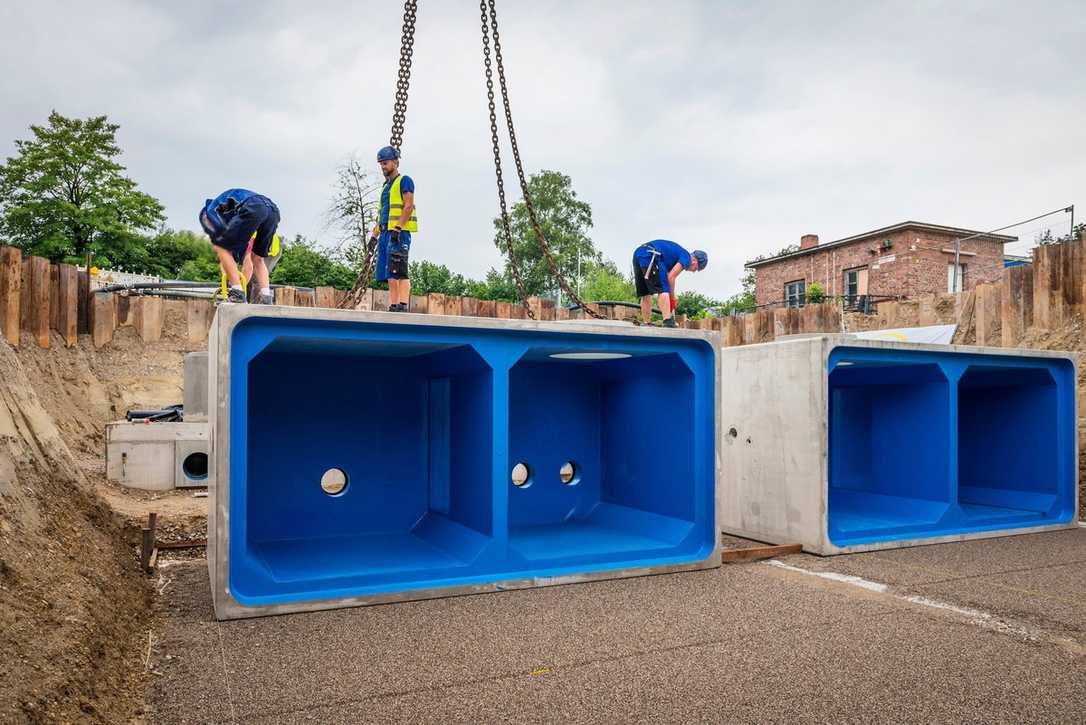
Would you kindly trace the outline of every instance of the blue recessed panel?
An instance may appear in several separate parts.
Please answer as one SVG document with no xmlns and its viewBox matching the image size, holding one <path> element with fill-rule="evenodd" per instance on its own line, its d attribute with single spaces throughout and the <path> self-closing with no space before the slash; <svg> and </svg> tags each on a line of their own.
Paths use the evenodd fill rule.
<svg viewBox="0 0 1086 725">
<path fill-rule="evenodd" d="M 878 348 L 840 348 L 831 353 L 829 363 L 829 457 L 828 532 L 831 542 L 840 547 L 899 540 L 908 540 L 1065 523 L 1074 516 L 1074 385 L 1072 364 L 1064 359 L 985 355 Z"/>
<path fill-rule="evenodd" d="M 700 562 L 713 554 L 715 538 L 715 358 L 704 339 L 651 338 L 253 316 L 238 322 L 230 337 L 230 436 L 229 587 L 236 601 L 249 606 L 336 599 L 534 578 Z M 554 358 L 553 353 L 586 352 L 624 353 L 621 359 L 573 360 Z M 344 472 L 347 482 L 341 491 L 326 491 L 321 477 L 332 468 Z M 526 486 L 515 486 L 510 471 L 521 462 L 532 472 Z"/>
</svg>

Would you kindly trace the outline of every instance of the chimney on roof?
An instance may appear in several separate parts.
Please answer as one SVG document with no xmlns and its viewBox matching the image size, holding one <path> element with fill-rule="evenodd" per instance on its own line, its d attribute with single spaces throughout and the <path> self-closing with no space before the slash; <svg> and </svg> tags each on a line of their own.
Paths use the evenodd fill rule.
<svg viewBox="0 0 1086 725">
<path fill-rule="evenodd" d="M 819 238 L 817 234 L 806 234 L 801 237 L 800 246 L 800 250 L 812 248 L 818 246 Z"/>
</svg>

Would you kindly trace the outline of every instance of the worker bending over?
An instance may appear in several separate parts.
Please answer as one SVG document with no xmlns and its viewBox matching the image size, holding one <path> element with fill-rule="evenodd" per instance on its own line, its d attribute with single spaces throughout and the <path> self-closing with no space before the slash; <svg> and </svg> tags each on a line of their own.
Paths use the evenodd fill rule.
<svg viewBox="0 0 1086 725">
<path fill-rule="evenodd" d="M 263 259 L 269 255 L 280 219 L 279 209 L 269 198 L 246 189 L 229 189 L 214 199 L 207 199 L 199 217 L 201 225 L 210 238 L 226 277 L 228 285 L 227 300 L 231 302 L 246 302 L 246 295 L 242 284 L 239 266 L 245 261 L 252 238 L 253 276 L 257 284 L 259 304 L 273 304 L 268 270 Z"/>
<path fill-rule="evenodd" d="M 633 271 L 637 295 L 640 300 L 643 323 L 651 324 L 652 297 L 656 295 L 665 327 L 677 327 L 673 316 L 674 308 L 672 301 L 676 294 L 676 279 L 684 271 L 698 272 L 707 266 L 707 254 L 700 250 L 689 252 L 673 241 L 658 239 L 643 244 L 636 248 L 633 257 Z"/>
<path fill-rule="evenodd" d="M 415 186 L 412 179 L 399 173 L 399 151 L 390 145 L 379 150 L 377 160 L 385 180 L 380 197 L 380 212 L 377 225 L 372 232 L 371 241 L 377 245 L 376 282 L 388 281 L 390 312 L 406 312 L 410 303 L 409 254 L 412 233 L 418 230 L 414 199 Z"/>
</svg>

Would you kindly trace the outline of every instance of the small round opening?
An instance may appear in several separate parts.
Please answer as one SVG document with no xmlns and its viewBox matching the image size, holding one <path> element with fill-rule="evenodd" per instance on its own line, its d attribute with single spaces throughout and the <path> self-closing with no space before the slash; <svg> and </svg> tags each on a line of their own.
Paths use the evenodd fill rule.
<svg viewBox="0 0 1086 725">
<path fill-rule="evenodd" d="M 575 463 L 571 461 L 567 461 L 560 467 L 559 476 L 561 482 L 566 485 L 574 485 L 578 483 L 580 479 L 579 472 Z"/>
<path fill-rule="evenodd" d="M 556 359 L 589 361 L 587 360 L 612 360 L 629 358 L 631 355 L 627 353 L 609 352 L 570 352 L 566 353 L 553 353 L 549 357 Z"/>
<path fill-rule="evenodd" d="M 728 433 L 730 437 L 735 438 L 738 436 L 738 432 L 736 428 L 734 427 L 733 427 L 729 429 Z"/>
<path fill-rule="evenodd" d="M 185 457 L 182 463 L 182 468 L 183 472 L 189 479 L 198 480 L 202 480 L 207 478 L 208 470 L 208 458 L 206 453 L 202 452 L 194 452 Z"/>
<path fill-rule="evenodd" d="M 530 468 L 524 462 L 519 462 L 513 466 L 511 474 L 511 480 L 514 486 L 521 488 L 527 488 L 531 483 L 531 475 Z"/>
<path fill-rule="evenodd" d="M 322 489 L 327 495 L 334 496 L 341 494 L 346 489 L 348 482 L 347 474 L 341 469 L 337 468 L 330 468 L 324 472 L 321 478 L 320 483 Z"/>
</svg>

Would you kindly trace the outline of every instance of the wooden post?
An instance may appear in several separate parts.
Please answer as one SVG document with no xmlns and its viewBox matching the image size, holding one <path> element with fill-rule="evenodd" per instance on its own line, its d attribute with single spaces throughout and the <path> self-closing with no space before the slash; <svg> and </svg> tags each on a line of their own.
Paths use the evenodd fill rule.
<svg viewBox="0 0 1086 725">
<path fill-rule="evenodd" d="M 59 310 L 60 306 L 59 293 L 59 265 L 55 264 L 51 264 L 49 270 L 49 326 L 51 330 L 56 330 L 59 334 Z"/>
<path fill-rule="evenodd" d="M 90 313 L 91 302 L 90 281 L 90 276 L 88 271 L 78 272 L 78 323 L 77 330 L 78 334 L 91 334 Z"/>
<path fill-rule="evenodd" d="M 18 347 L 20 340 L 20 300 L 22 284 L 22 254 L 18 248 L 8 246 L 0 247 L 0 321 L 3 327 L 3 335 L 10 345 Z"/>
<path fill-rule="evenodd" d="M 512 314 L 512 303 L 501 301 L 497 301 L 495 305 L 495 316 L 500 319 L 510 319 Z"/>
<path fill-rule="evenodd" d="M 976 295 L 975 309 L 976 329 L 976 344 L 984 346 L 997 346 L 1001 344 L 1002 338 L 1000 327 L 1001 310 L 1000 287 L 993 284 L 980 284 L 975 287 Z"/>
<path fill-rule="evenodd" d="M 349 293 L 348 291 L 336 289 L 334 293 L 335 297 L 334 306 L 337 308 L 342 308 L 346 304 Z"/>
<path fill-rule="evenodd" d="M 50 344 L 50 294 L 51 290 L 50 269 L 50 264 L 47 259 L 39 257 L 30 257 L 30 263 L 32 282 L 32 294 L 31 303 L 34 313 L 31 324 L 31 330 L 40 348 L 48 348 Z"/>
<path fill-rule="evenodd" d="M 447 295 L 445 303 L 445 314 L 452 316 L 462 316 L 463 297 L 455 295 Z"/>
<path fill-rule="evenodd" d="M 563 306 L 555 308 L 555 320 L 570 320 L 570 313 L 569 308 L 563 305 Z"/>
<path fill-rule="evenodd" d="M 442 315 L 446 314 L 445 307 L 446 295 L 442 293 L 429 293 L 427 296 L 428 313 L 435 315 Z"/>
<path fill-rule="evenodd" d="M 372 297 L 372 310 L 377 311 L 382 311 L 387 312 L 389 307 L 389 291 L 387 290 L 374 289 Z"/>
<path fill-rule="evenodd" d="M 303 307 L 307 307 L 311 308 L 315 306 L 315 294 L 313 290 L 304 290 L 298 289 L 296 292 L 296 298 L 295 300 L 296 306 Z"/>
<path fill-rule="evenodd" d="M 773 323 L 774 337 L 778 337 L 789 334 L 789 314 L 792 308 L 778 308 L 773 310 Z"/>
<path fill-rule="evenodd" d="M 90 308 L 90 313 L 92 329 L 92 338 L 95 348 L 100 348 L 109 343 L 112 339 L 115 327 L 115 306 L 112 293 L 94 293 Z"/>
<path fill-rule="evenodd" d="M 1032 265 L 1033 277 L 1033 296 L 1034 310 L 1033 317 L 1035 326 L 1043 330 L 1052 329 L 1051 294 L 1051 260 L 1048 251 L 1052 245 L 1039 245 L 1033 249 L 1034 260 Z"/>
<path fill-rule="evenodd" d="M 296 290 L 294 287 L 284 286 L 275 289 L 274 294 L 275 300 L 275 304 L 281 306 L 296 306 Z"/>
<path fill-rule="evenodd" d="M 326 286 L 315 288 L 315 306 L 321 308 L 335 308 L 335 288 Z"/>
<path fill-rule="evenodd" d="M 884 301 L 877 304 L 877 309 L 878 319 L 877 324 L 880 329 L 886 329 L 896 327 L 898 312 L 898 301 Z"/>
<path fill-rule="evenodd" d="M 743 344 L 743 318 L 739 316 L 731 316 L 724 318 L 723 322 L 724 342 L 724 346 L 737 346 Z"/>
<path fill-rule="evenodd" d="M 21 312 L 20 329 L 27 332 L 32 331 L 33 310 L 31 302 L 33 283 L 29 257 L 24 257 L 21 262 L 21 274 L 22 284 L 20 294 L 20 306 Z"/>
<path fill-rule="evenodd" d="M 464 316 L 478 316 L 478 310 L 479 300 L 472 297 L 463 297 L 461 303 L 462 309 L 461 314 Z"/>
<path fill-rule="evenodd" d="M 133 324 L 141 340 L 145 342 L 153 342 L 161 339 L 164 319 L 163 299 L 157 297 L 139 296 L 132 301 L 133 309 Z"/>
<path fill-rule="evenodd" d="M 1032 274 L 1028 267 L 1018 266 L 1006 269 L 1001 283 L 1001 343 L 1003 347 L 1014 347 L 1020 342 L 1029 324 L 1029 317 L 1032 313 Z"/>
<path fill-rule="evenodd" d="M 543 300 L 536 296 L 530 296 L 528 299 L 528 305 L 532 312 L 534 317 L 537 321 L 542 319 L 542 306 Z"/>
<path fill-rule="evenodd" d="M 58 271 L 58 331 L 64 339 L 67 347 L 71 347 L 77 343 L 78 335 L 78 274 L 76 268 L 69 264 L 60 264 Z"/>
<path fill-rule="evenodd" d="M 358 298 L 358 300 L 354 309 L 368 311 L 373 309 L 373 289 L 367 288 L 360 291 Z"/>
<path fill-rule="evenodd" d="M 186 303 L 187 337 L 189 343 L 195 345 L 201 344 L 207 340 L 210 322 L 214 309 L 214 305 L 210 300 L 194 299 L 188 299 Z"/>
<path fill-rule="evenodd" d="M 419 314 L 428 314 L 429 310 L 429 300 L 428 295 L 411 295 L 409 306 L 409 312 Z M 387 309 L 387 305 L 383 309 Z"/>
</svg>

